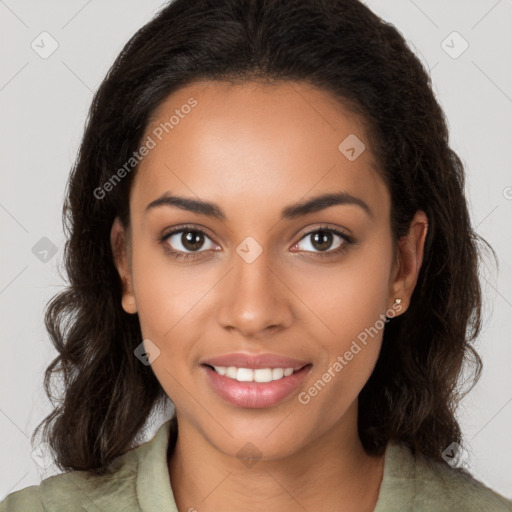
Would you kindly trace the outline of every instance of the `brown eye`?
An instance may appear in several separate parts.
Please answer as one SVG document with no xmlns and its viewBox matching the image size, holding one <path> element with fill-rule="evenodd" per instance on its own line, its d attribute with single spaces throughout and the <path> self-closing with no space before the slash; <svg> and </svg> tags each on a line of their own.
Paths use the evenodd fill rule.
<svg viewBox="0 0 512 512">
<path fill-rule="evenodd" d="M 328 250 L 331 246 L 333 242 L 334 235 L 330 232 L 326 231 L 317 231 L 311 235 L 311 245 L 317 249 L 321 251 Z"/>
<path fill-rule="evenodd" d="M 169 245 L 172 251 L 178 253 L 184 253 L 205 252 L 201 249 L 206 245 L 206 250 L 215 248 L 216 247 L 204 231 L 196 228 L 193 229 L 189 228 L 182 228 L 172 232 L 164 237 L 163 241 L 168 245 Z"/>
<path fill-rule="evenodd" d="M 198 232 L 194 231 L 183 231 L 181 235 L 180 242 L 186 250 L 195 251 L 201 248 L 204 242 L 204 235 Z"/>
<path fill-rule="evenodd" d="M 339 231 L 332 228 L 320 228 L 306 234 L 296 246 L 303 245 L 298 249 L 313 252 L 334 252 L 352 242 L 349 236 Z M 308 243 L 304 243 L 305 240 Z"/>
</svg>

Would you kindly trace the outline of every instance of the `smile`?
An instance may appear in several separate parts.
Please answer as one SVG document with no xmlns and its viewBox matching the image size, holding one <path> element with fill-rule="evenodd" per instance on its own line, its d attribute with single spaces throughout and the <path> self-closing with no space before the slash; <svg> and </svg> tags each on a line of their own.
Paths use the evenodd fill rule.
<svg viewBox="0 0 512 512">
<path fill-rule="evenodd" d="M 220 397 L 231 405 L 244 408 L 264 408 L 278 404 L 299 388 L 311 370 L 312 364 L 307 364 L 299 369 L 287 368 L 260 368 L 256 369 L 240 367 L 225 367 L 202 364 L 202 368 L 205 373 L 207 382 L 212 390 Z"/>
</svg>

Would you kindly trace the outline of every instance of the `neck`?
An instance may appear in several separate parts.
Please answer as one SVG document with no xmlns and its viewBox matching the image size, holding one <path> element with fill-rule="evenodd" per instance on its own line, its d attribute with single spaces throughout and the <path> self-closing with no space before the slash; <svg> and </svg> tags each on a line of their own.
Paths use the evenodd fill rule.
<svg viewBox="0 0 512 512">
<path fill-rule="evenodd" d="M 383 473 L 384 456 L 373 457 L 366 454 L 357 433 L 357 400 L 355 406 L 349 409 L 339 424 L 308 444 L 280 459 L 244 461 L 221 452 L 214 447 L 191 425 L 178 415 L 179 431 L 175 446 L 169 461 L 169 471 L 172 489 L 177 506 L 180 511 L 235 511 L 245 510 L 270 512 L 275 511 L 286 512 L 304 509 L 309 511 L 342 510 L 346 512 L 373 512 L 377 500 Z"/>
</svg>

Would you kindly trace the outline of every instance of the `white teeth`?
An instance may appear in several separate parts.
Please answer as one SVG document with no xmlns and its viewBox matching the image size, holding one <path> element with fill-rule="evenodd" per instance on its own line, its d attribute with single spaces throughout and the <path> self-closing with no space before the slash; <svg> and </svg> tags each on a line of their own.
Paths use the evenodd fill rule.
<svg viewBox="0 0 512 512">
<path fill-rule="evenodd" d="M 254 381 L 257 382 L 271 382 L 273 379 L 273 374 L 272 369 L 266 368 L 268 369 L 255 369 L 253 373 L 254 373 Z"/>
<path fill-rule="evenodd" d="M 274 368 L 272 371 L 272 380 L 277 380 L 283 377 L 284 373 L 284 370 L 281 368 Z"/>
<path fill-rule="evenodd" d="M 294 372 L 293 368 L 275 368 L 273 369 L 269 368 L 255 369 L 231 367 L 214 366 L 215 371 L 221 375 L 243 382 L 259 382 L 261 383 L 274 381 L 289 376 Z"/>
<path fill-rule="evenodd" d="M 237 377 L 237 368 L 235 367 L 228 367 L 227 369 L 226 367 L 226 371 L 225 375 L 230 378 L 236 379 Z"/>
<path fill-rule="evenodd" d="M 236 380 L 241 381 L 245 381 L 249 382 L 254 380 L 254 371 L 251 369 L 242 368 L 238 368 L 236 376 Z"/>
</svg>

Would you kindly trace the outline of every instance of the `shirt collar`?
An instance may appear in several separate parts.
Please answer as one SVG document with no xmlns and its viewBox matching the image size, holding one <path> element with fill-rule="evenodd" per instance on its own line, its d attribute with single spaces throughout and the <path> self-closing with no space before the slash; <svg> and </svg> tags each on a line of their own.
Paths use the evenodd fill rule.
<svg viewBox="0 0 512 512">
<path fill-rule="evenodd" d="M 170 442 L 174 445 L 176 438 L 175 420 L 171 419 L 163 424 L 152 439 L 139 447 L 138 454 L 138 467 L 136 483 L 136 492 L 140 507 L 143 512 L 153 512 L 164 510 L 171 512 L 178 512 L 171 488 L 167 456 Z"/>
<path fill-rule="evenodd" d="M 172 491 L 168 466 L 168 456 L 176 441 L 177 431 L 176 418 L 164 422 L 153 438 L 139 447 L 138 451 L 138 467 L 136 483 L 136 493 L 142 512 L 155 512 L 161 510 L 165 510 L 169 512 L 178 512 Z M 415 494 L 415 484 L 416 480 L 414 459 L 408 448 L 400 444 L 390 441 L 386 446 L 383 476 L 376 505 L 374 512 L 388 512 L 390 504 L 404 512 L 412 511 Z"/>
</svg>

